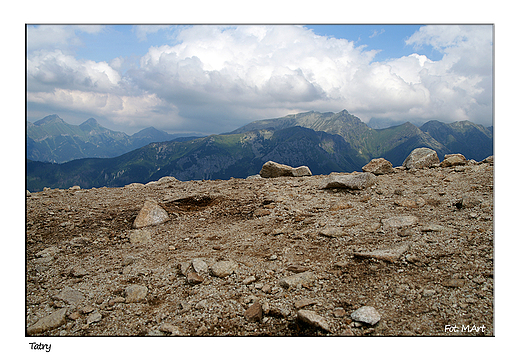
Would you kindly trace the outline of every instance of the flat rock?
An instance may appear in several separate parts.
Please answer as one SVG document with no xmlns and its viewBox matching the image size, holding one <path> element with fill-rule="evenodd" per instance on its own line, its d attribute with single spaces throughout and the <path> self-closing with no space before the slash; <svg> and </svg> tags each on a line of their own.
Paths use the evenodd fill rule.
<svg viewBox="0 0 520 361">
<path fill-rule="evenodd" d="M 59 300 L 67 303 L 72 305 L 73 304 L 77 304 L 81 302 L 85 299 L 84 294 L 79 291 L 75 290 L 70 287 L 65 287 L 60 293 L 53 297 L 55 300 Z"/>
<path fill-rule="evenodd" d="M 378 159 L 373 159 L 367 164 L 363 167 L 362 168 L 363 171 L 372 173 L 375 175 L 380 175 L 392 173 L 394 172 L 394 170 L 391 162 L 383 158 L 376 158 Z"/>
<path fill-rule="evenodd" d="M 138 228 L 160 224 L 166 222 L 169 218 L 169 217 L 166 211 L 158 205 L 158 203 L 152 199 L 148 198 L 145 202 L 143 207 L 136 218 L 134 222 L 134 227 Z"/>
<path fill-rule="evenodd" d="M 417 224 L 418 220 L 418 218 L 414 216 L 397 216 L 395 217 L 388 218 L 386 219 L 382 219 L 381 221 L 384 227 L 389 228 L 399 228 L 411 226 Z"/>
<path fill-rule="evenodd" d="M 418 198 L 401 198 L 394 201 L 394 204 L 401 207 L 414 208 L 419 208 L 425 205 L 426 203 L 424 199 L 420 197 L 416 197 Z"/>
<path fill-rule="evenodd" d="M 371 325 L 375 325 L 376 323 L 380 321 L 381 317 L 374 307 L 370 306 L 363 306 L 355 310 L 351 315 L 351 319 L 354 321 L 366 323 Z"/>
<path fill-rule="evenodd" d="M 347 234 L 346 230 L 345 230 L 341 227 L 325 227 L 319 231 L 319 235 L 325 236 L 331 238 L 337 238 L 346 236 Z"/>
<path fill-rule="evenodd" d="M 403 163 L 403 166 L 407 169 L 413 169 L 428 168 L 435 164 L 439 164 L 439 159 L 437 153 L 433 149 L 427 148 L 416 148 L 410 153 Z"/>
<path fill-rule="evenodd" d="M 182 333 L 180 329 L 176 326 L 171 324 L 172 323 L 164 323 L 159 327 L 159 331 L 171 334 L 173 336 L 178 336 L 182 335 Z"/>
<path fill-rule="evenodd" d="M 294 302 L 295 308 L 299 309 L 304 307 L 318 303 L 318 301 L 314 299 L 306 298 Z"/>
<path fill-rule="evenodd" d="M 405 242 L 395 247 L 389 248 L 376 250 L 368 252 L 354 252 L 354 257 L 365 258 L 372 258 L 386 261 L 391 262 L 395 262 L 408 250 L 410 246 L 410 242 Z"/>
<path fill-rule="evenodd" d="M 361 190 L 369 187 L 376 184 L 376 176 L 371 173 L 356 173 L 354 174 L 341 175 L 335 174 L 331 175 L 322 182 L 320 186 L 321 189 L 340 188 L 344 188 L 356 190 Z"/>
<path fill-rule="evenodd" d="M 66 318 L 67 308 L 62 308 L 49 315 L 44 317 L 39 320 L 33 325 L 27 328 L 27 335 L 35 335 L 61 326 L 66 323 Z"/>
<path fill-rule="evenodd" d="M 126 296 L 125 301 L 127 303 L 135 303 L 140 302 L 144 300 L 148 292 L 148 288 L 146 286 L 138 285 L 131 285 L 127 287 L 126 286 L 125 291 Z"/>
<path fill-rule="evenodd" d="M 309 271 L 307 272 L 299 273 L 294 275 L 288 276 L 280 279 L 279 283 L 281 287 L 288 289 L 299 286 L 306 287 L 310 287 L 314 284 L 315 280 L 315 274 Z"/>
<path fill-rule="evenodd" d="M 96 311 L 90 314 L 87 319 L 87 324 L 90 324 L 98 322 L 102 319 L 102 316 L 99 311 L 96 310 Z"/>
<path fill-rule="evenodd" d="M 232 261 L 219 261 L 215 263 L 210 267 L 210 275 L 222 278 L 226 277 L 230 275 L 236 270 L 238 269 L 238 265 L 236 262 Z"/>
<path fill-rule="evenodd" d="M 293 177 L 312 176 L 310 169 L 306 166 L 302 166 L 295 168 L 290 166 L 277 163 L 272 161 L 268 161 L 263 165 L 259 175 L 264 178 L 272 178 L 288 176 L 289 177 Z"/>
<path fill-rule="evenodd" d="M 312 311 L 304 310 L 299 310 L 297 313 L 297 318 L 303 322 L 314 327 L 319 328 L 325 331 L 330 333 L 332 331 L 331 330 L 325 318 Z"/>
</svg>

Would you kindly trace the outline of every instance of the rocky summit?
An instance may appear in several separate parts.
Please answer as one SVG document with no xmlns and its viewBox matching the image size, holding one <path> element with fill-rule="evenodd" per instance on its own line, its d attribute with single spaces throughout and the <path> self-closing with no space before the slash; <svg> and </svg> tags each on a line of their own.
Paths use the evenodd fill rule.
<svg viewBox="0 0 520 361">
<path fill-rule="evenodd" d="M 494 335 L 494 308 L 493 157 L 480 162 L 454 155 L 440 162 L 423 149 L 407 160 L 406 165 L 389 168 L 388 163 L 380 159 L 364 169 L 365 173 L 267 177 L 206 181 L 179 181 L 171 177 L 144 184 L 134 183 L 121 188 L 65 189 L 46 189 L 41 192 L 26 192 L 26 333 L 32 336 L 356 336 Z"/>
</svg>

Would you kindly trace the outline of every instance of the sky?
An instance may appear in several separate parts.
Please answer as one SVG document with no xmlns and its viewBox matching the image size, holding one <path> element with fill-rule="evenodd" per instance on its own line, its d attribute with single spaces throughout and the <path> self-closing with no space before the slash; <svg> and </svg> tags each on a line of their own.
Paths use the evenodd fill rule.
<svg viewBox="0 0 520 361">
<path fill-rule="evenodd" d="M 434 119 L 446 122 L 467 120 L 488 126 L 492 124 L 493 110 L 493 25 L 309 25 L 301 24 L 253 25 L 99 25 L 31 25 L 26 26 L 27 92 L 27 120 L 35 121 L 51 114 L 57 114 L 68 123 L 79 124 L 92 116 L 104 126 L 131 134 L 149 126 L 172 133 L 198 132 L 205 134 L 216 134 L 230 131 L 255 120 L 278 117 L 306 111 L 337 112 L 345 109 L 365 122 L 376 119 L 399 122 L 409 121 L 419 123 Z"/>
</svg>

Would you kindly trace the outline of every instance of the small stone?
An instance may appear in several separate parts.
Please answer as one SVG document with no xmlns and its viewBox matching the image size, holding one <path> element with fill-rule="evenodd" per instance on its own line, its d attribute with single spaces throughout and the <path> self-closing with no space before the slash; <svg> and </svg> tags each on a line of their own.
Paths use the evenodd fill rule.
<svg viewBox="0 0 520 361">
<path fill-rule="evenodd" d="M 259 322 L 261 321 L 263 316 L 262 305 L 257 301 L 256 301 L 245 311 L 244 315 L 245 319 L 249 322 Z"/>
<path fill-rule="evenodd" d="M 159 206 L 157 202 L 149 198 L 145 202 L 143 207 L 136 218 L 134 222 L 134 227 L 138 228 L 160 224 L 166 222 L 169 218 L 168 214 L 164 209 Z"/>
<path fill-rule="evenodd" d="M 421 226 L 421 231 L 424 232 L 442 232 L 445 228 L 442 226 L 433 224 L 429 224 L 422 227 Z"/>
<path fill-rule="evenodd" d="M 125 291 L 126 295 L 125 302 L 128 303 L 135 303 L 140 302 L 144 300 L 148 292 L 148 288 L 146 286 L 138 285 L 132 285 L 127 287 L 126 287 Z"/>
<path fill-rule="evenodd" d="M 218 261 L 210 267 L 210 275 L 222 278 L 226 277 L 230 275 L 236 270 L 238 269 L 238 265 L 236 262 L 232 261 Z"/>
<path fill-rule="evenodd" d="M 325 318 L 319 315 L 312 311 L 304 310 L 299 310 L 297 314 L 297 318 L 305 323 L 317 328 L 321 328 L 323 330 L 327 332 L 331 332 L 331 330 Z"/>
<path fill-rule="evenodd" d="M 443 286 L 453 288 L 463 287 L 465 283 L 464 279 L 459 279 L 453 278 L 455 279 L 450 279 L 448 280 L 443 282 Z"/>
<path fill-rule="evenodd" d="M 27 328 L 27 335 L 35 335 L 64 325 L 66 322 L 66 318 L 67 308 L 61 308 L 51 314 L 40 319 L 33 325 Z"/>
<path fill-rule="evenodd" d="M 404 198 L 394 201 L 394 204 L 401 207 L 414 208 L 419 208 L 425 205 L 426 203 L 424 199 L 420 197 L 416 197 L 418 198 Z"/>
<path fill-rule="evenodd" d="M 311 287 L 315 281 L 315 275 L 311 272 L 305 272 L 282 278 L 279 282 L 281 287 L 288 289 L 293 288 L 298 286 L 307 287 Z"/>
<path fill-rule="evenodd" d="M 76 320 L 80 318 L 81 316 L 81 314 L 77 311 L 76 311 L 72 313 L 67 317 L 72 320 Z"/>
<path fill-rule="evenodd" d="M 265 284 L 261 289 L 262 292 L 267 293 L 271 293 L 272 289 L 271 285 L 267 284 Z"/>
<path fill-rule="evenodd" d="M 195 272 L 188 272 L 187 278 L 187 282 L 190 284 L 199 284 L 204 282 L 204 278 L 199 275 Z"/>
<path fill-rule="evenodd" d="M 346 315 L 346 311 L 342 308 L 335 308 L 333 312 L 334 317 L 341 318 L 345 316 Z"/>
<path fill-rule="evenodd" d="M 326 227 L 324 228 L 318 232 L 319 234 L 320 235 L 325 236 L 331 238 L 338 238 L 343 237 L 347 235 L 347 232 L 341 227 Z"/>
<path fill-rule="evenodd" d="M 294 303 L 295 307 L 295 308 L 299 309 L 307 306 L 312 305 L 317 303 L 317 300 L 312 299 L 308 298 L 304 298 L 304 299 L 299 300 Z"/>
<path fill-rule="evenodd" d="M 375 175 L 380 175 L 392 173 L 394 172 L 392 165 L 392 163 L 387 160 L 383 158 L 378 158 L 376 159 L 372 159 L 368 164 L 363 167 L 362 168 L 363 171 L 372 173 Z"/>
<path fill-rule="evenodd" d="M 191 263 L 193 268 L 196 273 L 208 273 L 208 266 L 205 261 L 199 258 L 196 258 L 191 261 Z"/>
<path fill-rule="evenodd" d="M 256 282 L 256 278 L 255 276 L 251 276 L 247 278 L 242 281 L 242 282 L 244 285 L 248 285 L 254 282 L 255 280 Z"/>
<path fill-rule="evenodd" d="M 295 273 L 301 273 L 307 271 L 308 271 L 309 268 L 301 265 L 289 265 L 287 268 L 287 270 Z"/>
<path fill-rule="evenodd" d="M 196 336 L 201 336 L 207 333 L 208 331 L 207 327 L 204 325 L 202 325 L 196 332 Z"/>
<path fill-rule="evenodd" d="M 378 313 L 374 307 L 370 306 L 364 306 L 354 311 L 351 315 L 351 320 L 366 323 L 371 325 L 375 325 L 381 318 L 380 314 Z"/>
<path fill-rule="evenodd" d="M 407 227 L 415 225 L 418 221 L 418 218 L 414 216 L 397 216 L 395 217 L 388 218 L 386 219 L 382 219 L 381 221 L 384 227 L 389 228 L 398 228 Z"/>
<path fill-rule="evenodd" d="M 171 334 L 173 336 L 178 336 L 182 335 L 182 334 L 179 328 L 176 326 L 169 323 L 164 323 L 159 327 L 159 331 Z"/>
<path fill-rule="evenodd" d="M 423 297 L 430 297 L 434 295 L 435 294 L 435 290 L 427 289 L 425 289 L 422 294 Z"/>
<path fill-rule="evenodd" d="M 365 258 L 371 258 L 378 259 L 390 262 L 395 262 L 408 250 L 410 246 L 410 242 L 403 242 L 403 243 L 395 247 L 383 249 L 376 250 L 369 252 L 354 252 L 354 257 Z"/>
<path fill-rule="evenodd" d="M 90 324 L 98 322 L 102 319 L 102 315 L 96 309 L 96 311 L 89 315 L 89 316 L 87 319 L 87 324 Z"/>
<path fill-rule="evenodd" d="M 71 187 L 70 186 L 69 190 L 80 190 L 81 188 L 80 186 L 76 185 Z"/>
<path fill-rule="evenodd" d="M 260 217 L 269 215 L 270 213 L 271 215 L 271 211 L 267 209 L 261 208 L 257 208 L 253 213 L 256 217 Z"/>
<path fill-rule="evenodd" d="M 472 208 L 480 205 L 484 201 L 480 198 L 472 195 L 466 195 L 461 198 L 456 200 L 454 204 L 458 209 L 467 208 Z"/>
</svg>

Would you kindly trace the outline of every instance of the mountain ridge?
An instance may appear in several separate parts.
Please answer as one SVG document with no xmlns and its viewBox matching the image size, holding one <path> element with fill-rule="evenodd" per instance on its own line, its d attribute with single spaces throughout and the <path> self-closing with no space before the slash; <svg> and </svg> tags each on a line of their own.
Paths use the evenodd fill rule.
<svg viewBox="0 0 520 361">
<path fill-rule="evenodd" d="M 368 127 L 354 116 L 344 111 L 339 113 L 325 113 L 309 112 L 273 119 L 253 122 L 232 132 L 189 140 L 177 141 L 155 142 L 116 157 L 101 159 L 81 159 L 53 166 L 38 162 L 27 162 L 27 186 L 30 191 L 50 187 L 66 188 L 75 185 L 85 188 L 108 186 L 112 187 L 123 186 L 130 183 L 146 183 L 170 175 L 180 180 L 244 178 L 258 173 L 264 163 L 270 160 L 296 167 L 303 165 L 309 166 L 313 174 L 327 174 L 331 172 L 347 172 L 358 171 L 372 159 L 382 157 L 390 161 L 394 166 L 400 165 L 412 150 L 419 147 L 427 147 L 435 150 L 441 160 L 445 154 L 455 153 L 452 149 L 471 146 L 471 139 L 485 139 L 487 149 L 480 149 L 479 153 L 486 153 L 482 159 L 493 153 L 491 133 L 483 127 L 471 127 L 472 122 L 457 124 L 451 127 L 431 123 L 426 129 L 443 141 L 442 137 L 433 131 L 435 126 L 448 133 L 451 147 L 449 147 L 411 123 L 406 123 L 388 128 L 375 130 Z M 301 125 L 314 126 L 315 130 Z M 466 136 L 459 134 L 464 129 Z M 477 144 L 472 148 L 482 148 Z M 484 129 L 484 133 L 478 131 Z"/>
</svg>

